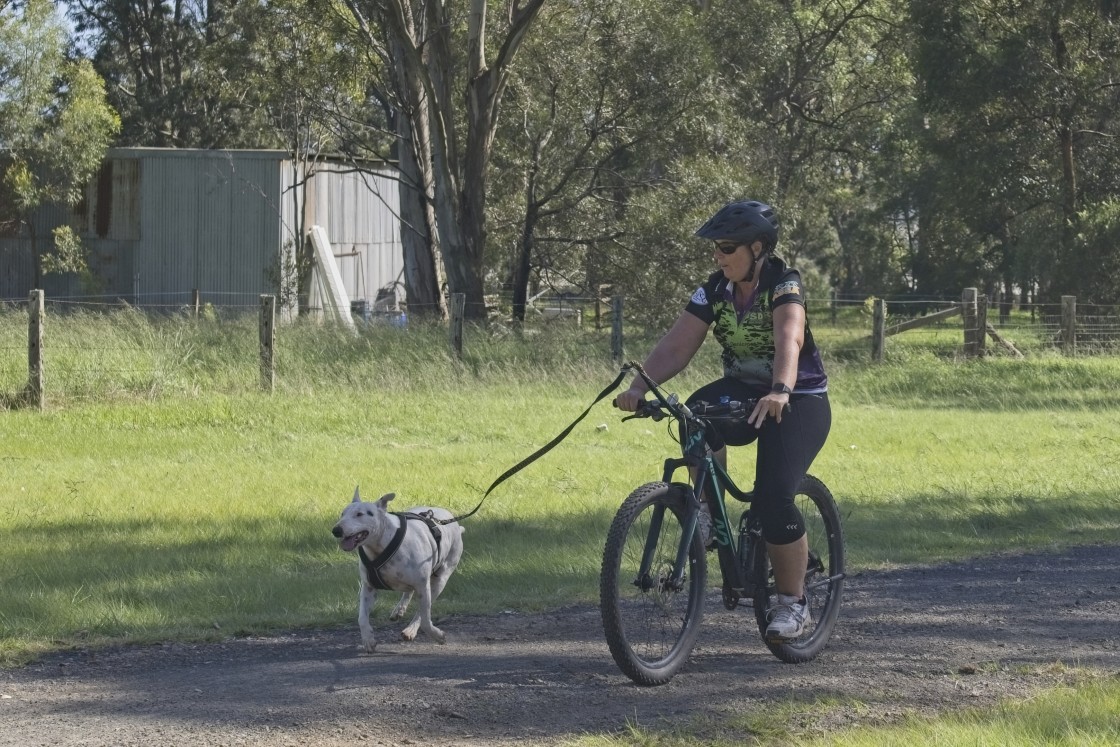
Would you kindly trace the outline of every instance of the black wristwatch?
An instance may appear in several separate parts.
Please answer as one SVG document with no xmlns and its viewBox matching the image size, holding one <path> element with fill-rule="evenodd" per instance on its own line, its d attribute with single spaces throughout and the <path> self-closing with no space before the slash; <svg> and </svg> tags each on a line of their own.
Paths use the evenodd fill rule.
<svg viewBox="0 0 1120 747">
<path fill-rule="evenodd" d="M 783 393 L 788 395 L 792 395 L 793 391 L 791 388 L 783 383 L 777 382 L 772 385 L 771 392 L 776 393 Z"/>
</svg>

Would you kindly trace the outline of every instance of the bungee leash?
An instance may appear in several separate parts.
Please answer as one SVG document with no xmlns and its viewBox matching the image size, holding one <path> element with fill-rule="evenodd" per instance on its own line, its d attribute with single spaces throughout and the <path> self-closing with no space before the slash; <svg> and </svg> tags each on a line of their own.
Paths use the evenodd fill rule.
<svg viewBox="0 0 1120 747">
<path fill-rule="evenodd" d="M 563 440 L 589 413 L 594 406 L 604 399 L 618 387 L 630 371 L 635 368 L 640 368 L 639 364 L 631 362 L 624 365 L 615 380 L 602 390 L 589 406 L 569 425 L 548 443 L 519 462 L 500 475 L 487 489 L 476 507 L 467 513 L 447 520 L 439 521 L 442 525 L 465 519 L 475 514 L 492 491 L 501 483 L 548 452 Z"/>
</svg>

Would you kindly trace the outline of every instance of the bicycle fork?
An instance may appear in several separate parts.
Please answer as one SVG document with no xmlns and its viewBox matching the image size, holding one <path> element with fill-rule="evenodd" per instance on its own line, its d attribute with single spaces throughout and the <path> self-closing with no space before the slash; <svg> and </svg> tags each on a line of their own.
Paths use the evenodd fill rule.
<svg viewBox="0 0 1120 747">
<path fill-rule="evenodd" d="M 678 547 L 672 571 L 668 578 L 654 579 L 650 573 L 660 539 L 665 513 L 668 507 L 659 503 L 653 510 L 637 578 L 633 583 L 645 593 L 658 587 L 667 588 L 675 592 L 683 589 L 689 546 L 692 536 L 695 532 L 698 518 L 697 511 L 689 511 L 685 520 L 684 533 Z"/>
<path fill-rule="evenodd" d="M 697 530 L 700 506 L 706 483 L 710 483 L 717 496 L 710 506 L 717 545 L 717 554 L 723 579 L 725 605 L 731 597 L 731 608 L 742 597 L 753 593 L 749 586 L 751 577 L 750 570 L 745 567 L 751 561 L 747 539 L 741 526 L 739 534 L 739 554 L 733 544 L 729 522 L 722 497 L 723 489 L 711 463 L 707 461 L 709 472 L 702 470 L 698 474 L 696 487 L 690 491 L 686 514 L 682 523 L 682 531 L 671 573 L 665 578 L 654 579 L 651 573 L 664 524 L 666 506 L 660 505 L 654 507 L 638 573 L 633 583 L 644 592 L 660 587 L 679 592 L 684 586 L 690 547 Z M 664 483 L 669 484 L 675 470 L 688 464 L 687 459 L 668 459 L 665 464 Z"/>
</svg>

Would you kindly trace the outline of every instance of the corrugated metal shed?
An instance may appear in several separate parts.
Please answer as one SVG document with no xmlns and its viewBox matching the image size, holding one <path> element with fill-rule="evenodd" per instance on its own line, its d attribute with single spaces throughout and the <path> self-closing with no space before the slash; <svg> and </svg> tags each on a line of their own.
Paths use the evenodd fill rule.
<svg viewBox="0 0 1120 747">
<path fill-rule="evenodd" d="M 275 282 L 283 258 L 314 223 L 325 227 L 351 298 L 375 301 L 378 291 L 400 279 L 402 269 L 397 184 L 393 165 L 367 164 L 359 171 L 352 164 L 328 161 L 309 164 L 293 160 L 283 151 L 216 151 L 139 148 L 110 149 L 99 175 L 86 190 L 86 199 L 73 212 L 46 205 L 33 216 L 33 229 L 40 243 L 49 242 L 52 228 L 70 221 L 89 250 L 94 286 L 78 277 L 46 277 L 42 284 L 49 297 L 122 299 L 142 307 L 176 307 L 189 303 L 196 288 L 204 301 L 219 306 L 256 306 L 259 293 L 277 293 Z M 0 299 L 24 299 L 32 288 L 31 235 L 26 229 L 21 237 L 0 237 Z"/>
</svg>

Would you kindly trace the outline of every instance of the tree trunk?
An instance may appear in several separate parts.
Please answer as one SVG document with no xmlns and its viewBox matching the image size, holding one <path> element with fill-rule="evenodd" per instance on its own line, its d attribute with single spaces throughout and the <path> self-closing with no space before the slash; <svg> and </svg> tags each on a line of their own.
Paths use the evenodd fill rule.
<svg viewBox="0 0 1120 747">
<path fill-rule="evenodd" d="M 431 160 L 431 123 L 426 93 L 420 80 L 409 71 L 402 42 L 397 38 L 393 44 L 396 51 L 395 77 L 407 110 L 397 113 L 397 126 L 401 175 L 400 190 L 401 236 L 404 258 L 406 294 L 409 312 L 419 316 L 431 316 L 447 319 L 447 305 L 443 290 L 444 281 L 439 239 L 432 197 L 434 178 Z"/>
<path fill-rule="evenodd" d="M 412 136 L 408 119 L 400 116 L 397 124 L 402 144 L 399 150 L 399 164 L 401 175 L 399 186 L 400 215 L 406 298 L 409 313 L 416 317 L 432 316 L 441 319 L 447 318 L 446 302 L 442 293 L 442 268 L 438 258 L 438 247 L 433 235 L 434 215 L 430 200 L 425 197 L 426 184 L 430 184 L 430 173 L 426 176 L 417 161 L 411 144 Z"/>
<path fill-rule="evenodd" d="M 455 22 L 446 4 L 435 0 L 417 0 L 417 4 L 400 0 L 389 0 L 378 11 L 386 33 L 394 40 L 393 51 L 400 63 L 394 73 L 414 108 L 408 114 L 415 119 L 422 113 L 427 117 L 427 128 L 413 127 L 413 151 L 420 169 L 430 168 L 435 225 L 433 246 L 437 240 L 440 252 L 433 257 L 437 262 L 442 258 L 449 293 L 464 293 L 466 318 L 485 319 L 482 264 L 486 235 L 485 210 L 487 186 L 486 177 L 506 70 L 528 30 L 546 0 L 527 0 L 523 6 L 513 6 L 507 34 L 493 63 L 489 67 L 486 58 L 486 0 L 471 0 L 468 18 L 465 81 L 467 134 L 461 150 L 455 124 L 465 117 L 456 107 L 463 99 L 453 96 L 451 83 L 464 61 L 452 53 L 448 30 Z M 425 26 L 418 33 L 416 23 Z"/>
<path fill-rule="evenodd" d="M 531 210 L 526 216 L 518 249 L 513 279 L 512 316 L 515 322 L 524 322 L 526 314 L 528 295 L 528 288 L 533 250 L 536 218 Z"/>
</svg>

